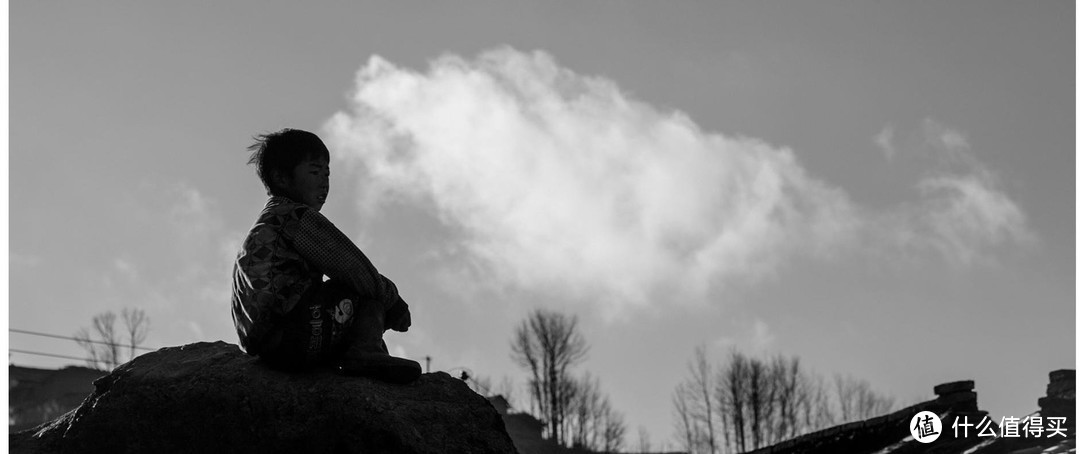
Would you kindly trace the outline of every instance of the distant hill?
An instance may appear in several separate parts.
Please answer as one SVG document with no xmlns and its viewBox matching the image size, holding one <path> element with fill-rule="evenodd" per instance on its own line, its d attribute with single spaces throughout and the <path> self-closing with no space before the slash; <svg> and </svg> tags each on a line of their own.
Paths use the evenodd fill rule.
<svg viewBox="0 0 1080 454">
<path fill-rule="evenodd" d="M 71 366 L 58 370 L 23 367 L 11 365 L 9 369 L 9 433 L 30 428 L 51 420 L 79 406 L 82 402 L 94 389 L 93 381 L 107 374 L 106 372 L 85 367 Z"/>
</svg>

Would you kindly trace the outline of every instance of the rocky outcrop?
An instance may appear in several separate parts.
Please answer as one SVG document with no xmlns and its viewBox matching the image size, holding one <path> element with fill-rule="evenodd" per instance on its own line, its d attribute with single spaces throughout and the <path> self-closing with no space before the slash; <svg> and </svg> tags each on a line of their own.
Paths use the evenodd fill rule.
<svg viewBox="0 0 1080 454">
<path fill-rule="evenodd" d="M 363 378 L 347 377 L 325 370 L 297 374 L 273 370 L 229 344 L 216 341 L 162 349 L 137 358 L 94 382 L 95 390 L 76 409 L 47 424 L 10 436 L 11 452 L 38 453 L 112 452 L 117 453 L 211 453 L 218 452 L 241 453 L 509 453 L 516 452 L 498 413 L 487 400 L 469 389 L 464 383 L 444 373 L 426 374 L 410 385 L 394 385 Z"/>
</svg>

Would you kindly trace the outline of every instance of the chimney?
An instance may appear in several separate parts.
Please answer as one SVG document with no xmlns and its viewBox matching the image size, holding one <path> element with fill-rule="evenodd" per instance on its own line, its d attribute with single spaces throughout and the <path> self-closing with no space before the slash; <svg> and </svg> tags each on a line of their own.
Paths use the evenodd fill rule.
<svg viewBox="0 0 1080 454">
<path fill-rule="evenodd" d="M 978 412 L 977 398 L 977 394 L 974 390 L 974 380 L 965 380 L 941 384 L 934 387 L 934 393 L 938 396 L 936 400 L 937 404 L 957 412 Z"/>
<path fill-rule="evenodd" d="M 1066 417 L 1065 425 L 1071 427 L 1075 425 L 1076 408 L 1075 403 L 1075 369 L 1063 369 L 1049 372 L 1050 381 L 1047 387 L 1047 396 L 1038 399 L 1041 417 Z"/>
</svg>

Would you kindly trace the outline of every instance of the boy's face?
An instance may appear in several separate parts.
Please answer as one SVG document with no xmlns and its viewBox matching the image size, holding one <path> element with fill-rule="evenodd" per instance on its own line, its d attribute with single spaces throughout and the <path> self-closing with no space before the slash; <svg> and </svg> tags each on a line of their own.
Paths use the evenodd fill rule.
<svg viewBox="0 0 1080 454">
<path fill-rule="evenodd" d="M 329 191 L 329 162 L 324 159 L 304 159 L 293 170 L 290 178 L 283 179 L 281 187 L 285 196 L 296 202 L 302 203 L 317 211 L 324 205 Z"/>
</svg>

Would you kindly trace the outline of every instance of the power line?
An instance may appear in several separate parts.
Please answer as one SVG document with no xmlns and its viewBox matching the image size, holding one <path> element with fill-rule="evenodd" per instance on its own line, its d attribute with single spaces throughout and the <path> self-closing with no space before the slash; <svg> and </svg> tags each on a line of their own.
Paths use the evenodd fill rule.
<svg viewBox="0 0 1080 454">
<path fill-rule="evenodd" d="M 132 347 L 129 345 L 84 339 L 78 339 L 71 337 L 61 336 L 53 334 L 43 333 L 17 329 L 12 328 L 8 331 L 18 333 L 67 340 L 72 340 L 78 342 L 88 342 L 97 344 L 127 348 Z M 155 351 L 156 349 L 144 347 L 137 346 L 133 347 L 138 350 L 151 351 Z"/>
<path fill-rule="evenodd" d="M 92 359 L 60 355 L 23 350 L 15 349 L 9 349 L 9 352 L 19 353 L 26 354 L 42 356 L 66 359 L 85 361 L 94 361 Z"/>
</svg>

